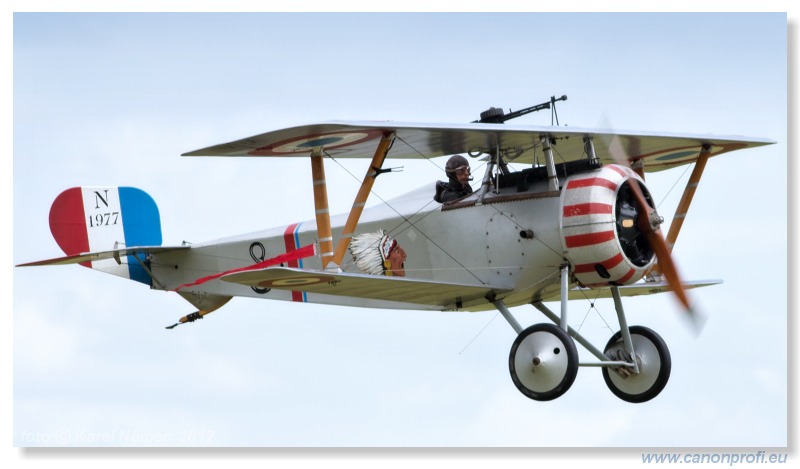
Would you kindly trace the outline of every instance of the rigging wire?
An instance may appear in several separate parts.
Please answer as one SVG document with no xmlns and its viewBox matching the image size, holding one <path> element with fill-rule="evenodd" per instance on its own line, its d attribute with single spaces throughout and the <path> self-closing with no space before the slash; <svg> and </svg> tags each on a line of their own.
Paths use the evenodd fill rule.
<svg viewBox="0 0 800 469">
<path fill-rule="evenodd" d="M 407 222 L 409 227 L 399 231 L 400 232 L 412 227 L 416 228 L 421 234 L 450 258 L 459 266 L 476 278 L 482 284 L 486 283 L 477 276 L 473 270 L 465 266 L 460 262 L 450 253 L 436 242 L 422 230 L 421 230 L 417 224 L 428 216 L 437 210 L 433 210 L 429 211 L 416 220 L 412 221 L 414 217 L 422 212 L 434 202 L 432 199 L 409 216 L 404 215 L 372 189 L 369 192 L 380 200 L 403 220 L 394 227 L 389 230 L 389 232 L 395 232 Z M 431 158 L 424 154 L 399 136 L 395 138 L 401 141 L 416 153 L 436 167 L 440 172 L 445 170 Z M 332 160 L 355 180 L 360 183 L 362 181 L 340 162 L 325 150 L 323 150 L 323 154 Z M 197 254 L 220 259 L 236 260 L 239 261 L 243 259 L 237 257 L 203 254 Z M 491 207 L 500 215 L 507 219 L 513 223 L 517 223 L 497 207 L 492 204 L 485 204 Z M 561 252 L 553 248 L 539 238 L 533 238 L 557 255 L 562 256 Z M 477 171 L 486 166 L 487 161 L 477 160 L 481 163 L 475 167 Z M 153 261 L 153 265 L 165 266 L 169 265 Z M 199 273 L 205 269 L 196 269 Z M 563 156 L 559 155 L 563 161 Z M 533 148 L 537 146 L 534 143 Z"/>
<path fill-rule="evenodd" d="M 441 167 L 436 164 L 433 160 L 406 141 L 401 136 L 396 135 L 395 139 L 399 140 L 423 158 L 432 164 L 438 169 L 444 171 Z M 464 266 L 452 255 L 434 241 L 421 230 L 420 231 L 423 235 L 452 259 L 475 277 L 478 278 L 475 274 Z M 387 202 L 372 190 L 371 192 L 405 220 L 403 221 L 418 229 L 420 228 L 406 218 Z M 535 237 L 533 239 L 537 241 L 556 255 L 563 257 L 563 253 L 549 245 L 539 238 Z M 500 215 L 507 219 L 511 222 L 516 224 L 516 222 L 498 208 L 492 204 L 485 204 L 492 208 Z M 322 152 L 329 157 L 347 172 L 356 180 L 360 180 L 325 151 Z M 419 213 L 431 204 L 433 199 L 424 206 L 415 212 L 411 217 Z M 484 161 L 476 167 L 476 171 L 485 166 L 487 162 Z M 432 210 L 419 219 L 418 222 L 436 211 Z M 389 231 L 391 232 L 399 228 L 402 223 Z M 567 161 L 559 154 L 563 162 Z M 478 279 L 482 284 L 483 281 Z M 536 144 L 532 146 L 535 148 Z"/>
<path fill-rule="evenodd" d="M 478 332 L 462 349 L 458 354 L 460 356 L 488 327 L 499 315 L 500 315 L 499 310 Z"/>
<path fill-rule="evenodd" d="M 672 191 L 677 185 L 690 168 L 694 168 L 694 164 L 690 165 L 686 165 L 686 166 L 682 174 L 677 178 L 672 186 L 667 192 L 659 203 L 656 208 L 660 207 L 664 202 Z"/>
<path fill-rule="evenodd" d="M 388 231 L 391 233 L 399 229 L 404 223 L 408 223 L 412 227 L 416 228 L 422 235 L 454 261 L 457 264 L 470 274 L 482 284 L 486 283 L 470 269 L 464 265 L 450 253 L 429 236 L 415 224 L 435 211 L 430 211 L 415 222 L 411 221 L 410 218 L 418 214 L 433 202 L 432 200 L 419 209 L 413 214 L 408 217 L 404 215 L 388 202 L 373 190 L 369 192 L 382 201 L 388 207 L 398 215 L 403 221 Z M 346 172 L 357 181 L 361 180 L 351 172 L 338 161 L 329 154 L 323 150 L 323 153 L 338 165 Z"/>
</svg>

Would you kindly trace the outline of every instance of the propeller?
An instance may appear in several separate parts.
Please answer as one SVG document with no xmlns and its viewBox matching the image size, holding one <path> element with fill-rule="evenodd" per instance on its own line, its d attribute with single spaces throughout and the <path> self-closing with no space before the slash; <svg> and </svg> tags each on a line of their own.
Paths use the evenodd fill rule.
<svg viewBox="0 0 800 469">
<path fill-rule="evenodd" d="M 663 223 L 663 218 L 659 216 L 656 210 L 648 201 L 638 181 L 630 179 L 629 185 L 637 206 L 636 215 L 636 222 L 640 231 L 646 238 L 657 259 L 659 269 L 665 278 L 668 284 L 682 306 L 696 333 L 700 334 L 705 322 L 705 317 L 694 308 L 687 295 L 669 248 L 659 226 Z M 618 137 L 614 136 L 608 144 L 608 151 L 616 163 L 632 169 L 630 160 Z"/>
</svg>

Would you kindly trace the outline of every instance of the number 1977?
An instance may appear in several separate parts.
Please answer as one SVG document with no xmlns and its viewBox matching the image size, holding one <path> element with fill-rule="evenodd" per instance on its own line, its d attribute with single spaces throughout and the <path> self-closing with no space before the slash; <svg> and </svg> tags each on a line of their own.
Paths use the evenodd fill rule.
<svg viewBox="0 0 800 469">
<path fill-rule="evenodd" d="M 88 218 L 89 226 L 90 228 L 95 227 L 115 225 L 118 223 L 119 217 L 119 212 L 109 212 L 105 213 L 98 213 L 94 215 L 90 215 Z"/>
</svg>

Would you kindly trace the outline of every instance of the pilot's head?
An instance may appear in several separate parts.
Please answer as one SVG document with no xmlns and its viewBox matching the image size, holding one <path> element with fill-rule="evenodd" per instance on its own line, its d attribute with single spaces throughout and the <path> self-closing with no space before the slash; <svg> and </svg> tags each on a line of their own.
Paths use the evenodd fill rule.
<svg viewBox="0 0 800 469">
<path fill-rule="evenodd" d="M 445 166 L 445 170 L 449 179 L 458 181 L 462 185 L 467 185 L 470 179 L 470 169 L 469 162 L 463 155 L 455 155 L 449 158 Z"/>
</svg>

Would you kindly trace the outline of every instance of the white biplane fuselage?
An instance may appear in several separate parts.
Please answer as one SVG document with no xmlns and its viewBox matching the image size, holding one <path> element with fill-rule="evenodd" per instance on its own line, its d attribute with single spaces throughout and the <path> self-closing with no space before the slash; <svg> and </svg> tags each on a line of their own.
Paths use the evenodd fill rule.
<svg viewBox="0 0 800 469">
<path fill-rule="evenodd" d="M 504 196 L 517 191 L 508 187 L 498 194 L 489 193 L 482 204 L 447 209 L 433 200 L 434 181 L 387 203 L 364 209 L 358 231 L 369 232 L 385 229 L 407 253 L 404 269 L 407 278 L 455 283 L 497 286 L 515 293 L 504 300 L 510 306 L 528 303 L 545 289 L 558 283 L 563 257 L 558 222 L 558 212 L 561 205 L 559 194 L 547 191 L 546 182 L 539 183 L 527 193 L 531 197 L 502 202 Z M 174 290 L 189 279 L 241 268 L 316 242 L 318 237 L 316 221 L 311 220 L 264 231 L 192 245 L 190 250 L 179 250 L 155 255 L 151 263 L 153 274 L 167 290 Z M 474 311 L 492 309 L 492 304 L 481 298 L 463 302 L 454 297 L 452 302 L 438 305 L 356 298 L 306 292 L 249 287 L 216 279 L 198 286 L 181 289 L 182 294 L 236 296 L 392 309 L 467 310 Z M 290 267 L 322 272 L 321 258 L 314 256 L 283 264 Z M 340 233 L 348 214 L 330 217 L 334 233 Z M 361 273 L 348 253 L 341 267 L 344 272 Z M 519 233 L 535 228 L 534 238 L 523 238 Z M 474 194 L 459 202 L 464 206 L 478 199 Z M 334 245 L 341 237 L 334 236 Z"/>
</svg>

